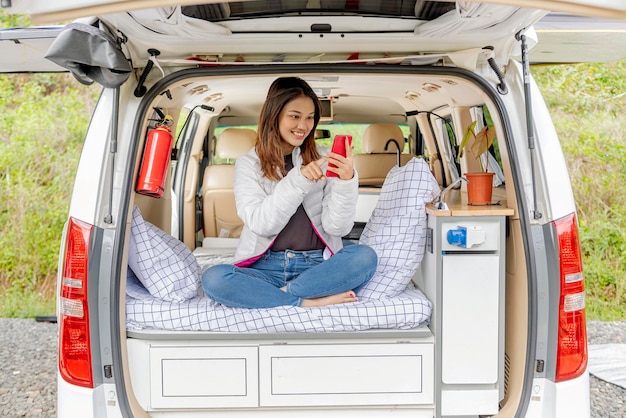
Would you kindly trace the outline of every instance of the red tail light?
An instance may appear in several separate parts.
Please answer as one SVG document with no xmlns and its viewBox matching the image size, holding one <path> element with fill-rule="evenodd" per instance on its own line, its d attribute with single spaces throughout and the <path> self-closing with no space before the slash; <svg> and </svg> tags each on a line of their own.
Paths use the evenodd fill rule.
<svg viewBox="0 0 626 418">
<path fill-rule="evenodd" d="M 579 376 L 586 370 L 588 358 L 585 311 L 585 291 L 581 251 L 575 214 L 571 214 L 554 222 L 558 239 L 560 266 L 560 295 L 558 329 L 556 376 L 556 381 L 565 381 Z"/>
<path fill-rule="evenodd" d="M 60 313 L 59 322 L 60 326 L 59 349 L 59 368 L 62 378 L 71 384 L 93 388 L 92 362 L 91 358 L 87 287 L 89 243 L 92 226 L 70 217 L 65 246 L 65 257 L 62 274 L 62 280 L 60 292 Z"/>
</svg>

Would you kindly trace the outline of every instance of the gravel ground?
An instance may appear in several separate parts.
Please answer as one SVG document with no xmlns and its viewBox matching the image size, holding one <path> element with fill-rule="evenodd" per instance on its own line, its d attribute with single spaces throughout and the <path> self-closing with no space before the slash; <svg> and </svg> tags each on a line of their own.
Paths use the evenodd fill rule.
<svg viewBox="0 0 626 418">
<path fill-rule="evenodd" d="M 20 417 L 45 417 L 50 418 L 56 416 L 56 394 L 57 324 L 37 322 L 33 319 L 12 319 L 0 318 L 0 376 L 0 416 L 13 418 Z"/>
<path fill-rule="evenodd" d="M 590 379 L 591 403 L 591 418 L 626 418 L 626 389 L 617 386 L 599 379 L 591 374 Z M 609 344 L 613 343 L 626 344 L 626 321 L 612 322 L 588 321 L 587 326 L 589 344 Z"/>
<path fill-rule="evenodd" d="M 57 350 L 57 325 L 43 322 L 39 323 L 32 319 L 10 319 L 0 318 L 0 380 L 0 417 L 42 417 L 51 418 L 56 415 L 56 372 Z M 591 418 L 619 418 L 626 417 L 626 390 L 591 376 Z M 588 336 L 590 344 L 626 343 L 626 321 L 612 322 L 588 321 Z"/>
</svg>

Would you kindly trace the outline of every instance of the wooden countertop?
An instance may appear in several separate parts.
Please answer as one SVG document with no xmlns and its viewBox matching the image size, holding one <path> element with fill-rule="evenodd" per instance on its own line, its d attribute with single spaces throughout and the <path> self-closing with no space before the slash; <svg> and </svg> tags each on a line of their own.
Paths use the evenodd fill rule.
<svg viewBox="0 0 626 418">
<path fill-rule="evenodd" d="M 448 206 L 448 210 L 436 210 L 433 203 L 426 204 L 426 213 L 433 216 L 512 216 L 515 210 L 507 207 L 505 194 L 495 189 L 494 190 L 492 201 L 496 204 L 481 206 L 473 206 L 467 204 L 467 197 L 465 193 L 462 193 L 458 190 L 451 190 L 446 194 L 445 201 Z"/>
</svg>

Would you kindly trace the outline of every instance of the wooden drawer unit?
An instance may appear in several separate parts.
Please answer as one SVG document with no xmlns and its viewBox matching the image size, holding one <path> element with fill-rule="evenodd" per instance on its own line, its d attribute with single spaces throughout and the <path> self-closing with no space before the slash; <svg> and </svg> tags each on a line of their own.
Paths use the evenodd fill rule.
<svg viewBox="0 0 626 418">
<path fill-rule="evenodd" d="M 291 410 L 295 416 L 316 416 L 314 411 L 359 411 L 360 416 L 374 416 L 381 411 L 395 411 L 399 416 L 432 417 L 435 396 L 434 339 L 429 329 L 425 325 L 419 329 L 407 331 L 380 330 L 371 332 L 317 335 L 313 334 L 247 335 L 188 333 L 185 341 L 176 334 L 162 334 L 161 339 L 129 338 L 128 345 L 130 376 L 136 401 L 147 411 L 175 410 L 179 411 L 212 410 L 221 415 L 233 410 L 268 411 Z M 167 338 L 176 335 L 177 340 Z"/>
<path fill-rule="evenodd" d="M 197 347 L 154 347 L 150 348 L 151 402 L 152 408 L 204 408 L 227 407 L 258 407 L 258 347 L 236 347 L 230 346 L 208 347 Z"/>
<path fill-rule="evenodd" d="M 259 346 L 260 406 L 382 405 L 396 404 L 400 405 L 419 404 L 431 404 L 433 400 L 433 344 L 406 343 L 380 344 L 290 345 Z"/>
</svg>

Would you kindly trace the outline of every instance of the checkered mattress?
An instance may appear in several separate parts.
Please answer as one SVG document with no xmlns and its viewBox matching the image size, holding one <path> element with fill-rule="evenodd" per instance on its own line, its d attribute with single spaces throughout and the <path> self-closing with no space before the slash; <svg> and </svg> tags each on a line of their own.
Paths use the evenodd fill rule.
<svg viewBox="0 0 626 418">
<path fill-rule="evenodd" d="M 398 296 L 376 300 L 371 299 L 353 303 L 311 308 L 287 306 L 264 309 L 247 309 L 226 307 L 213 301 L 205 296 L 200 289 L 195 297 L 181 302 L 169 301 L 153 297 L 139 285 L 129 280 L 126 300 L 127 328 L 132 330 L 152 329 L 274 333 L 279 332 L 321 332 L 354 331 L 372 329 L 411 329 L 430 319 L 432 304 L 419 289 L 410 286 Z M 210 255 L 202 250 L 194 252 L 203 271 L 211 265 L 230 261 L 232 254 L 220 254 Z"/>
</svg>

